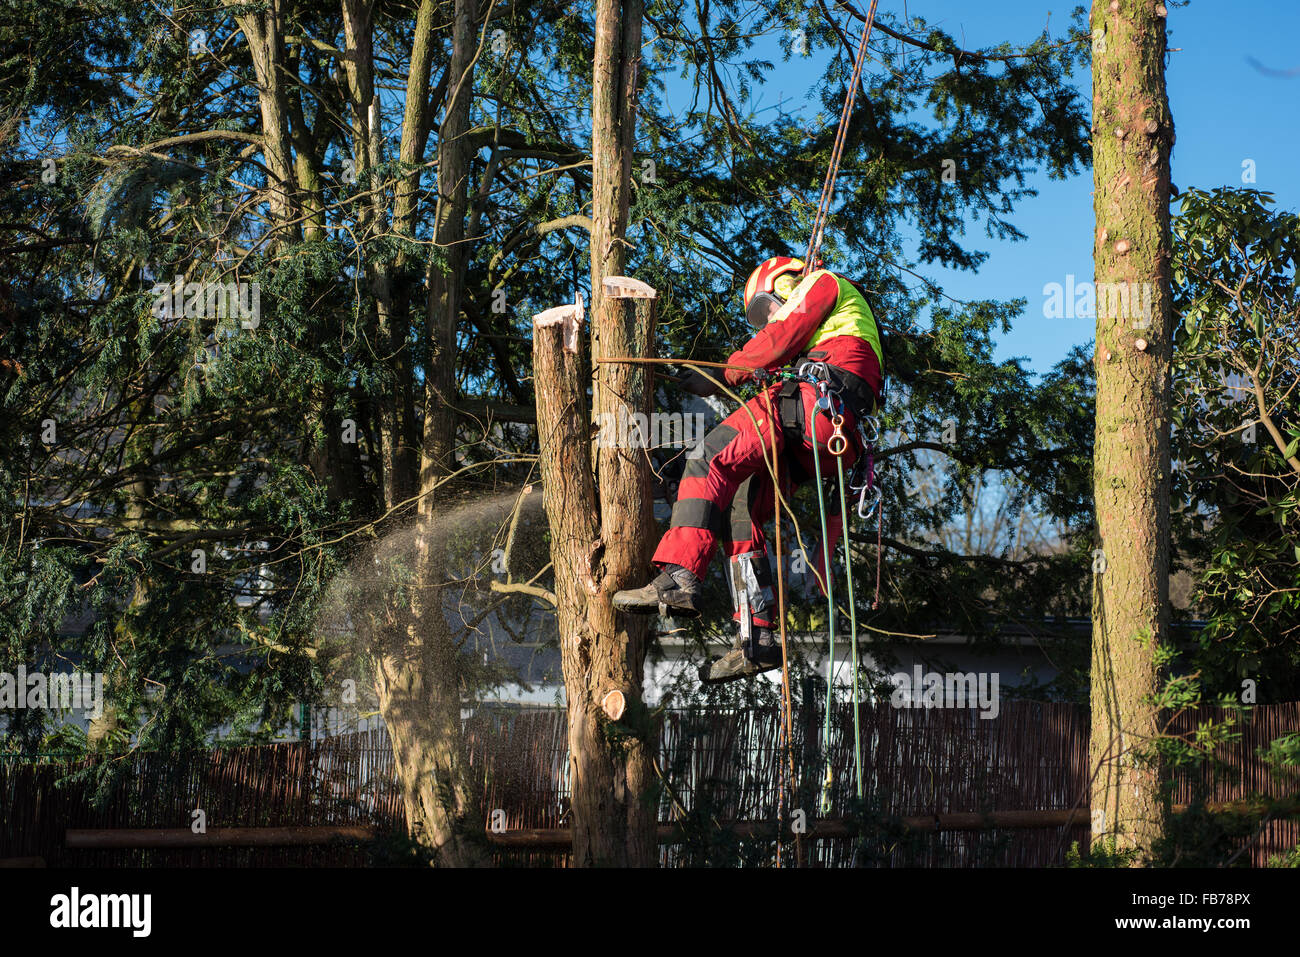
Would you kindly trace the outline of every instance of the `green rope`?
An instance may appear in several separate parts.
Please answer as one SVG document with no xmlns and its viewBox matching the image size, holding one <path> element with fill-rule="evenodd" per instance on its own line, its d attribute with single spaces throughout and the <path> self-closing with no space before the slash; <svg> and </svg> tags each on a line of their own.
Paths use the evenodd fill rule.
<svg viewBox="0 0 1300 957">
<path fill-rule="evenodd" d="M 857 798 L 862 799 L 864 795 L 860 719 L 858 651 L 858 636 L 852 570 L 852 559 L 847 525 L 848 515 L 845 487 L 846 481 L 842 456 L 837 456 L 840 508 L 845 559 L 847 594 L 851 631 L 851 655 L 852 683 L 856 784 Z"/>
<path fill-rule="evenodd" d="M 823 579 L 828 607 L 829 648 L 827 666 L 827 682 L 826 703 L 823 732 L 823 753 L 825 764 L 825 775 L 822 786 L 821 801 L 821 811 L 824 815 L 830 812 L 830 790 L 833 783 L 833 775 L 830 757 L 830 726 L 833 701 L 833 677 L 836 610 L 834 602 L 827 520 L 820 464 L 820 449 L 816 434 L 816 413 L 815 411 L 811 433 L 813 444 L 813 456 L 821 529 L 821 538 L 823 554 Z"/>
<path fill-rule="evenodd" d="M 826 770 L 821 793 L 821 812 L 825 814 L 831 811 L 831 789 L 834 780 L 830 755 L 830 731 L 833 702 L 836 619 L 825 497 L 820 466 L 820 446 L 816 437 L 816 414 L 827 414 L 819 405 L 814 413 L 812 432 L 814 469 L 820 520 L 823 557 L 823 577 L 828 609 L 828 648 L 826 704 L 822 735 L 823 751 Z M 858 653 L 858 635 L 852 573 L 852 560 L 847 524 L 846 480 L 842 456 L 835 456 L 838 470 L 838 489 L 845 554 L 846 581 L 851 633 L 852 699 L 853 703 L 856 792 L 859 799 L 864 797 L 864 784 L 861 740 Z M 803 380 L 801 376 L 779 373 L 780 378 Z"/>
</svg>

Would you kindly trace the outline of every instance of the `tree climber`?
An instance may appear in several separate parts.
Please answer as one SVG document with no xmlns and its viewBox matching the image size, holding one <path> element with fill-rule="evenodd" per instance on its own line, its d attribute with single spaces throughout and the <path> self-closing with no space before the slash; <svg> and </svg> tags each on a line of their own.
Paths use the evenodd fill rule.
<svg viewBox="0 0 1300 957">
<path fill-rule="evenodd" d="M 701 667 L 701 679 L 710 684 L 751 676 L 781 666 L 782 651 L 774 623 L 776 604 L 763 527 L 776 511 L 775 490 L 765 455 L 776 449 L 783 495 L 814 476 L 814 437 L 824 475 L 835 472 L 835 460 L 826 447 L 834 432 L 829 416 L 816 414 L 819 397 L 828 390 L 843 403 L 845 432 L 853 438 L 845 450 L 846 466 L 857 461 L 863 450 L 856 424 L 878 408 L 882 384 L 883 357 L 877 323 L 860 289 L 853 282 L 822 268 L 800 279 L 805 264 L 799 259 L 780 256 L 766 260 L 749 276 L 744 293 L 745 316 L 756 333 L 743 348 L 731 354 L 727 364 L 758 369 L 758 374 L 735 368 L 727 369 L 724 380 L 732 386 L 748 381 L 766 382 L 769 373 L 791 364 L 819 381 L 784 380 L 765 388 L 706 435 L 699 456 L 688 459 L 668 528 L 652 559 L 660 574 L 644 587 L 616 592 L 613 606 L 629 613 L 697 616 L 701 583 L 719 541 L 729 557 L 728 577 L 739 633 L 729 654 Z M 681 383 L 697 395 L 711 395 L 717 388 L 697 371 Z M 828 526 L 828 553 L 841 535 L 842 517 L 836 514 Z M 814 564 L 823 583 L 825 573 L 819 548 Z"/>
</svg>

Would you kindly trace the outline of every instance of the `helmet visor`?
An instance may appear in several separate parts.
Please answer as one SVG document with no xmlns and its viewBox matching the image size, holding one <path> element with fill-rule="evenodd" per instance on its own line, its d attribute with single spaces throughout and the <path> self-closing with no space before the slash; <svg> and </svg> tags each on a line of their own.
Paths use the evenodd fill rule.
<svg viewBox="0 0 1300 957">
<path fill-rule="evenodd" d="M 746 317 L 750 326 L 757 331 L 763 329 L 768 321 L 768 317 L 774 305 L 779 308 L 783 303 L 781 299 L 772 293 L 764 292 L 759 292 L 752 299 L 746 311 Z"/>
</svg>

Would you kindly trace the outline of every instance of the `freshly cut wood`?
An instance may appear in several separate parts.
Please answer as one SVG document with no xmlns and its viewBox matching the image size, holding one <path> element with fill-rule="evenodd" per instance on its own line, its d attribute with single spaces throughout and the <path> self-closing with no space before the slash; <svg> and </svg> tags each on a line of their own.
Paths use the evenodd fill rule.
<svg viewBox="0 0 1300 957">
<path fill-rule="evenodd" d="M 626 698 L 620 690 L 615 689 L 608 692 L 602 700 L 601 706 L 606 715 L 613 721 L 620 720 L 626 708 Z"/>
<path fill-rule="evenodd" d="M 541 329 L 557 325 L 562 327 L 563 348 L 567 353 L 576 354 L 578 350 L 578 337 L 585 314 L 582 294 L 579 291 L 573 304 L 550 308 L 534 316 L 534 328 Z"/>
<path fill-rule="evenodd" d="M 653 287 L 641 280 L 625 276 L 606 276 L 602 282 L 606 296 L 613 298 L 635 298 L 652 299 L 657 298 L 657 290 Z"/>
</svg>

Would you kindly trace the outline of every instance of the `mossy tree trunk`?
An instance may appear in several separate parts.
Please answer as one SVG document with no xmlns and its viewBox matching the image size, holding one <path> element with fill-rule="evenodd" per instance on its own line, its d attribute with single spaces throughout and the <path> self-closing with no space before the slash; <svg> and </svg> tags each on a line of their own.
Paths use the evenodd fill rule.
<svg viewBox="0 0 1300 957">
<path fill-rule="evenodd" d="M 1094 564 L 1094 584 L 1090 758 L 1095 774 L 1091 788 L 1093 838 L 1114 839 L 1117 849 L 1147 848 L 1164 832 L 1164 811 L 1160 795 L 1161 769 L 1151 753 L 1160 715 L 1151 700 L 1161 685 L 1155 645 L 1167 639 L 1170 481 L 1169 412 L 1171 345 L 1170 268 L 1170 153 L 1175 136 L 1164 83 L 1166 33 L 1163 7 L 1154 0 L 1098 0 L 1092 8 L 1094 119 L 1093 130 L 1096 309 L 1096 405 L 1094 491 L 1101 553 Z M 1124 298 L 1107 290 L 1127 293 L 1129 308 L 1116 308 Z M 1148 286 L 1150 311 L 1142 315 Z"/>
</svg>

